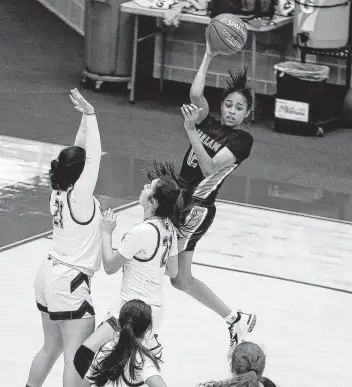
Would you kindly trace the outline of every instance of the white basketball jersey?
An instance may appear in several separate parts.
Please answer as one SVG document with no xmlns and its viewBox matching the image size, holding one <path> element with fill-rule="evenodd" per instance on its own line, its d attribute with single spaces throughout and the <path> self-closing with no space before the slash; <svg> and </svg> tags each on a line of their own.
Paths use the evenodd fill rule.
<svg viewBox="0 0 352 387">
<path fill-rule="evenodd" d="M 166 265 L 170 256 L 175 256 L 178 254 L 176 229 L 170 221 L 156 217 L 148 219 L 142 223 L 135 226 L 125 237 L 118 248 L 119 253 L 129 260 L 124 266 L 121 293 L 122 302 L 126 302 L 133 299 L 139 299 L 150 305 L 163 306 L 164 293 L 163 288 Z M 129 252 L 133 247 L 135 252 L 138 245 L 137 253 L 131 256 Z"/>
<path fill-rule="evenodd" d="M 143 365 L 140 370 L 136 372 L 136 379 L 134 380 L 130 377 L 128 369 L 128 365 L 116 384 L 109 382 L 106 385 L 106 387 L 135 387 L 148 386 L 145 383 L 150 377 L 155 376 L 160 376 L 160 372 L 150 358 L 144 357 Z M 110 352 L 117 343 L 117 338 L 103 345 L 102 349 L 97 352 L 93 361 L 93 364 L 96 366 L 98 362 L 102 361 L 105 358 L 106 354 Z M 87 373 L 85 377 L 88 381 L 92 374 L 92 368 L 90 368 Z M 137 362 L 141 365 L 141 357 L 139 353 L 137 356 Z M 141 344 L 145 346 L 145 342 Z M 91 385 L 94 386 L 91 380 Z"/>
<path fill-rule="evenodd" d="M 53 246 L 50 255 L 55 259 L 68 265 L 76 268 L 91 275 L 100 268 L 102 256 L 102 238 L 100 226 L 102 217 L 99 202 L 94 196 L 94 213 L 89 221 L 81 223 L 74 219 L 70 206 L 69 197 L 71 191 L 65 192 L 53 191 L 50 198 L 50 209 L 53 221 Z"/>
</svg>

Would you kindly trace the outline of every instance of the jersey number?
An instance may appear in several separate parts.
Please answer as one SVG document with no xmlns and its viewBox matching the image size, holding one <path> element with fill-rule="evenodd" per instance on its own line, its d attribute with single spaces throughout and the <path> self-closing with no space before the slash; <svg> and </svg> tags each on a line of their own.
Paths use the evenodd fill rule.
<svg viewBox="0 0 352 387">
<path fill-rule="evenodd" d="M 191 167 L 196 168 L 198 165 L 198 161 L 194 151 L 193 148 L 192 148 L 187 159 L 187 164 Z"/>
<path fill-rule="evenodd" d="M 173 240 L 173 238 L 171 234 L 169 237 L 164 237 L 162 241 L 162 245 L 164 248 L 162 255 L 160 267 L 162 267 L 166 266 L 171 248 Z"/>
<path fill-rule="evenodd" d="M 55 208 L 53 216 L 53 225 L 57 227 L 63 228 L 63 219 L 62 214 L 63 206 L 63 202 L 57 199 L 56 198 L 54 204 Z"/>
</svg>

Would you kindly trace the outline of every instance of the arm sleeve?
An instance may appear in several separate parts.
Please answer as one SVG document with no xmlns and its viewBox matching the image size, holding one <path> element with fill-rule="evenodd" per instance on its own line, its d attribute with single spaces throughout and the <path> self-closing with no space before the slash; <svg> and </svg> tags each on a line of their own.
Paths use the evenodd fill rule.
<svg viewBox="0 0 352 387">
<path fill-rule="evenodd" d="M 137 254 L 143 251 L 148 257 L 150 252 L 153 253 L 156 247 L 157 241 L 157 233 L 152 226 L 145 223 L 141 223 L 133 227 L 131 231 L 124 237 L 117 249 L 120 254 L 125 258 L 129 260 L 133 258 Z"/>
<path fill-rule="evenodd" d="M 91 200 L 97 182 L 99 171 L 102 152 L 101 146 L 101 142 L 97 120 L 95 115 L 86 115 L 87 125 L 86 144 L 85 148 L 86 152 L 86 159 L 84 168 L 81 175 L 75 185 L 73 190 L 76 198 L 81 201 L 86 201 Z"/>
<path fill-rule="evenodd" d="M 76 137 L 74 145 L 77 146 L 84 148 L 85 148 L 86 144 L 87 126 L 87 116 L 84 114 L 82 114 L 82 116 L 80 126 L 78 131 Z"/>
<path fill-rule="evenodd" d="M 243 132 L 236 134 L 232 135 L 226 143 L 225 145 L 233 154 L 236 158 L 236 163 L 240 163 L 242 162 L 249 157 L 252 148 L 253 142 L 253 138 L 250 134 L 245 132 Z"/>
</svg>

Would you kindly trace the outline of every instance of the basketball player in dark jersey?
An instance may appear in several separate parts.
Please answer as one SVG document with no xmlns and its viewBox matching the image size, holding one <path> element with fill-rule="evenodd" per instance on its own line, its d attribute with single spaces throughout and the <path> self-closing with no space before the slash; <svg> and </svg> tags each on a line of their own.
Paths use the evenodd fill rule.
<svg viewBox="0 0 352 387">
<path fill-rule="evenodd" d="M 191 104 L 182 106 L 181 110 L 184 117 L 184 127 L 190 141 L 190 146 L 184 157 L 179 177 L 179 183 L 181 187 L 193 191 L 193 195 L 199 203 L 192 212 L 194 227 L 186 236 L 180 236 L 179 243 L 179 252 L 178 275 L 171 281 L 174 287 L 188 294 L 223 317 L 227 323 L 229 327 L 231 346 L 244 340 L 246 335 L 253 330 L 256 320 L 256 315 L 232 310 L 203 283 L 192 276 L 191 268 L 194 251 L 197 243 L 207 231 L 214 219 L 216 210 L 215 201 L 219 190 L 228 175 L 238 167 L 243 161 L 249 157 L 253 143 L 253 139 L 250 133 L 238 128 L 244 119 L 250 115 L 252 107 L 252 99 L 251 90 L 247 85 L 246 72 L 240 72 L 236 75 L 229 71 L 230 77 L 221 102 L 221 119 L 218 120 L 209 115 L 209 106 L 204 94 L 205 79 L 211 61 L 217 54 L 207 46 L 204 57 L 191 87 L 190 94 Z"/>
</svg>

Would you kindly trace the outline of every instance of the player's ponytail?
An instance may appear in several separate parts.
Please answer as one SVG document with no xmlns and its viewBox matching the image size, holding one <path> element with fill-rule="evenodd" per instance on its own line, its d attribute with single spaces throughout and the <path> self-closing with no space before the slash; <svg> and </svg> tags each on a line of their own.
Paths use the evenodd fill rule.
<svg viewBox="0 0 352 387">
<path fill-rule="evenodd" d="M 92 363 L 89 379 L 90 383 L 98 387 L 103 387 L 109 382 L 117 384 L 127 367 L 131 379 L 135 380 L 138 372 L 143 368 L 145 357 L 151 359 L 155 366 L 159 369 L 159 363 L 161 360 L 154 357 L 152 353 L 142 345 L 141 339 L 151 325 L 152 321 L 151 310 L 150 306 L 139 300 L 132 300 L 123 305 L 121 309 L 118 323 L 121 328 L 118 339 L 112 349 L 108 349 L 104 346 L 100 349 L 99 358 L 101 354 L 101 360 Z"/>
<path fill-rule="evenodd" d="M 172 214 L 170 215 L 170 219 L 179 232 L 182 234 L 187 231 L 190 226 L 191 221 L 195 214 L 190 211 L 195 202 L 192 198 L 192 193 L 189 191 L 178 187 L 178 194 L 176 202 L 174 205 Z"/>
<path fill-rule="evenodd" d="M 151 180 L 160 179 L 155 189 L 154 196 L 158 203 L 158 207 L 155 212 L 155 215 L 164 218 L 169 218 L 173 224 L 181 234 L 182 233 L 187 230 L 190 219 L 189 213 L 192 206 L 192 191 L 183 189 L 179 185 L 178 178 L 174 170 L 174 165 L 168 162 L 160 163 L 154 162 L 154 168 L 148 171 L 147 172 L 147 177 Z"/>
<path fill-rule="evenodd" d="M 56 159 L 51 161 L 51 168 L 49 171 L 49 175 L 51 183 L 52 189 L 57 190 L 61 189 L 60 188 L 58 172 L 58 162 Z"/>
<path fill-rule="evenodd" d="M 260 384 L 261 380 L 257 375 L 255 371 L 250 371 L 250 372 L 243 374 L 234 376 L 233 378 L 228 379 L 220 381 L 212 381 L 204 383 L 199 384 L 197 387 L 260 387 Z"/>
<path fill-rule="evenodd" d="M 49 171 L 49 176 L 52 188 L 52 189 L 62 191 L 66 191 L 70 187 L 74 185 L 80 176 L 84 168 L 86 155 L 85 149 L 77 146 L 73 146 L 65 148 L 61 151 L 57 159 L 51 161 L 51 168 Z"/>
<path fill-rule="evenodd" d="M 228 71 L 230 77 L 227 81 L 227 86 L 223 92 L 222 103 L 226 99 L 229 94 L 236 92 L 242 95 L 247 101 L 247 111 L 251 110 L 253 105 L 252 90 L 247 81 L 247 68 L 244 69 L 235 73 L 231 70 Z"/>
</svg>

